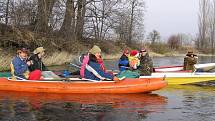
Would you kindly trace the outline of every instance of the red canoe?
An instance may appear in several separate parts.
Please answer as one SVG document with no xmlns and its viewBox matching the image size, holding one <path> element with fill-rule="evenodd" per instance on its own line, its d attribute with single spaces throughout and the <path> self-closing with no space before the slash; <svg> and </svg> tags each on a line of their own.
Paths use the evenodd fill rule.
<svg viewBox="0 0 215 121">
<path fill-rule="evenodd" d="M 5 78 L 0 78 L 0 90 L 14 91 L 31 92 L 37 92 L 58 93 L 138 93 L 149 92 L 161 89 L 167 85 L 167 82 L 163 79 L 165 78 L 145 78 L 125 79 L 117 83 L 112 81 L 98 81 L 94 82 L 88 81 L 84 81 L 80 79 L 76 78 L 70 79 L 70 81 L 39 81 L 19 80 L 9 80 Z"/>
</svg>

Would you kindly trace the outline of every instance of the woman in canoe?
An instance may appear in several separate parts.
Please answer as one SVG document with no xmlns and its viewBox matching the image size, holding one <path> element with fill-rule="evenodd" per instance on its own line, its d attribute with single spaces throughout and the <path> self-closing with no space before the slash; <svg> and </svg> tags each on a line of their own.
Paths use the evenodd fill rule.
<svg viewBox="0 0 215 121">
<path fill-rule="evenodd" d="M 28 79 L 29 77 L 29 72 L 28 67 L 31 63 L 31 61 L 27 61 L 29 51 L 27 50 L 29 49 L 23 48 L 17 50 L 17 54 L 12 61 L 10 65 L 12 78 L 23 79 Z"/>
<path fill-rule="evenodd" d="M 37 48 L 33 51 L 33 55 L 28 59 L 32 62 L 31 63 L 29 67 L 30 74 L 29 75 L 29 80 L 37 80 L 41 79 L 42 71 L 47 71 L 47 69 L 45 65 L 43 64 L 42 59 L 45 54 L 45 49 L 43 47 L 39 47 Z"/>
<path fill-rule="evenodd" d="M 92 49 L 90 49 L 89 54 L 89 60 L 87 64 L 85 66 L 84 74 L 84 78 L 89 79 L 96 80 L 100 81 L 98 80 L 107 80 L 105 79 L 113 80 L 117 82 L 119 81 L 119 79 L 111 74 L 104 71 L 101 66 L 98 62 L 98 61 L 101 57 L 101 50 L 98 46 L 94 45 Z"/>
</svg>

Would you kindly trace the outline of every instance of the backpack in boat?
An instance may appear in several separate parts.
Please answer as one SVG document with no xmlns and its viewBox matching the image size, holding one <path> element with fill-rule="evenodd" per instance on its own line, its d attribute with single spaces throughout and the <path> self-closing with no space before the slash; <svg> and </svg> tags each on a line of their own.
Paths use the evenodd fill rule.
<svg viewBox="0 0 215 121">
<path fill-rule="evenodd" d="M 126 78 L 139 78 L 140 76 L 140 74 L 136 72 L 129 70 L 125 70 L 121 72 L 116 76 L 119 78 L 125 77 Z"/>
</svg>

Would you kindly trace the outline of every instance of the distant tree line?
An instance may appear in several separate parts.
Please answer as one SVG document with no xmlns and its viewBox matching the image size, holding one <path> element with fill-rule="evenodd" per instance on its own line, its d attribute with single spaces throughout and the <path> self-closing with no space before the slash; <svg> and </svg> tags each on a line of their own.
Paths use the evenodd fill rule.
<svg viewBox="0 0 215 121">
<path fill-rule="evenodd" d="M 143 0 L 0 0 L 0 23 L 8 26 L 12 26 L 18 28 L 24 28 L 30 31 L 47 35 L 51 34 L 55 34 L 69 41 L 83 41 L 87 38 L 89 38 L 101 41 L 106 40 L 117 40 L 125 43 L 130 44 L 134 41 L 138 40 L 142 40 L 144 36 L 144 17 L 145 5 Z"/>
</svg>

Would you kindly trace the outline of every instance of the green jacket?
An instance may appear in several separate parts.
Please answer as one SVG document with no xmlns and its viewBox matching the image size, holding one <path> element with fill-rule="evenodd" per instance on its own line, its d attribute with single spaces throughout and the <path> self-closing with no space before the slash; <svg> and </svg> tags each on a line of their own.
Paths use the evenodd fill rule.
<svg viewBox="0 0 215 121">
<path fill-rule="evenodd" d="M 140 59 L 140 66 L 138 68 L 138 72 L 139 72 L 141 76 L 150 76 L 153 71 L 153 64 L 152 60 L 147 52 L 145 56 L 141 56 Z"/>
<path fill-rule="evenodd" d="M 192 72 L 195 71 L 194 64 L 197 64 L 197 58 L 196 57 L 186 56 L 184 59 L 184 70 L 192 70 Z"/>
</svg>

